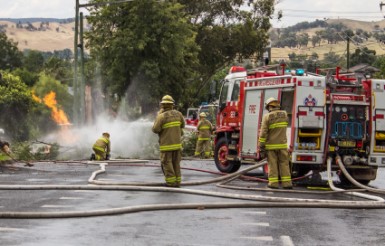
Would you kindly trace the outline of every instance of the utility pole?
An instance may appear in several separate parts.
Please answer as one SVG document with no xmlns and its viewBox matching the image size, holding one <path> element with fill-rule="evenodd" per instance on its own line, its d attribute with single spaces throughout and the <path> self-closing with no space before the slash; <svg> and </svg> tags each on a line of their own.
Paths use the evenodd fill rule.
<svg viewBox="0 0 385 246">
<path fill-rule="evenodd" d="M 350 48 L 350 38 L 351 37 L 347 36 L 347 71 L 350 67 L 350 50 L 349 52 Z"/>
<path fill-rule="evenodd" d="M 136 1 L 137 0 L 122 0 L 110 1 L 95 3 L 79 4 L 79 0 L 75 0 L 75 19 L 74 42 L 74 74 L 73 89 L 74 93 L 73 116 L 73 123 L 76 125 L 83 125 L 85 122 L 85 82 L 84 59 L 84 51 L 83 28 L 83 13 L 79 13 L 79 9 L 84 7 L 101 6 L 113 4 L 118 4 Z M 80 82 L 79 80 L 78 71 L 79 49 L 80 47 L 80 60 L 81 64 L 80 71 Z M 80 44 L 79 41 L 79 31 L 80 33 Z M 79 21 L 80 23 L 80 31 L 79 28 Z"/>
<path fill-rule="evenodd" d="M 74 72 L 73 91 L 74 95 L 73 114 L 73 122 L 75 125 L 79 125 L 79 102 L 78 73 L 78 39 L 79 13 L 79 0 L 74 0 L 76 1 L 75 8 L 75 15 L 74 46 Z"/>
</svg>

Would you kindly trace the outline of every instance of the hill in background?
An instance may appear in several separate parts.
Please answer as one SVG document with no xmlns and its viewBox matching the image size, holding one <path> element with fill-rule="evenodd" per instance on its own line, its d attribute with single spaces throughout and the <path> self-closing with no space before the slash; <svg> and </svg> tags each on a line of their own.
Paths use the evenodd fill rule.
<svg viewBox="0 0 385 246">
<path fill-rule="evenodd" d="M 288 59 L 288 54 L 295 53 L 298 55 L 310 55 L 313 53 L 317 53 L 322 60 L 325 53 L 334 52 L 338 55 L 342 56 L 346 55 L 347 51 L 347 41 L 340 41 L 337 43 L 329 44 L 325 41 L 322 41 L 320 45 L 313 47 L 310 41 L 307 47 L 293 48 L 286 47 L 282 48 L 274 48 L 274 44 L 271 51 L 272 53 L 272 60 L 275 60 Z M 348 19 L 330 19 L 325 22 L 330 25 L 337 24 L 341 24 L 354 32 L 360 29 L 371 34 L 380 33 L 384 33 L 385 29 L 385 20 L 374 22 L 375 21 L 369 22 L 352 20 Z M 385 44 L 378 41 L 373 37 L 371 37 L 367 40 L 364 40 L 361 44 L 350 42 L 350 53 L 352 53 L 358 48 L 366 47 L 371 50 L 375 50 L 377 55 L 385 55 Z M 317 28 L 313 28 L 301 30 L 297 31 L 297 34 L 306 33 L 309 35 L 310 39 L 317 32 L 325 28 L 319 27 Z"/>
<path fill-rule="evenodd" d="M 74 18 L 65 19 L 45 18 L 28 18 L 18 19 L 0 18 L 0 30 L 5 31 L 9 39 L 18 43 L 18 47 L 21 51 L 28 49 L 43 51 L 50 51 L 68 49 L 73 51 L 74 41 Z M 307 47 L 295 48 L 272 48 L 272 60 L 288 59 L 288 54 L 295 53 L 299 55 L 310 55 L 314 52 L 318 54 L 321 60 L 325 53 L 334 52 L 339 55 L 346 55 L 346 42 L 341 41 L 335 44 L 328 44 L 324 40 L 319 46 L 313 47 L 310 41 Z M 368 22 L 343 19 L 332 19 L 325 21 L 329 24 L 341 23 L 348 28 L 354 31 L 360 29 L 370 33 L 379 32 L 384 32 L 385 28 L 385 20 L 376 22 Z M 350 44 L 350 51 L 352 52 L 359 47 L 366 47 L 369 49 L 375 50 L 377 55 L 385 55 L 385 44 L 377 41 L 372 37 L 357 46 L 354 42 Z M 322 27 L 306 29 L 297 31 L 298 34 L 306 32 L 311 38 L 317 31 L 322 30 Z"/>
<path fill-rule="evenodd" d="M 26 49 L 45 51 L 52 51 L 56 50 L 71 49 L 73 52 L 74 40 L 74 23 L 73 19 L 38 18 L 8 19 L 0 19 L 0 30 L 5 31 L 8 38 L 18 43 L 18 48 L 22 51 Z"/>
</svg>

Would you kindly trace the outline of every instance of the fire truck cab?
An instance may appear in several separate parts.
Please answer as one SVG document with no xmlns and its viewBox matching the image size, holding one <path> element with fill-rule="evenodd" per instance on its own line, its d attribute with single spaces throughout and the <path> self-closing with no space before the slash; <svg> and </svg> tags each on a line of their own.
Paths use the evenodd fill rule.
<svg viewBox="0 0 385 246">
<path fill-rule="evenodd" d="M 385 166 L 385 80 L 368 80 L 364 77 L 358 78 L 355 74 L 341 75 L 338 67 L 334 75 L 327 76 L 304 74 L 305 75 L 285 74 L 284 70 L 270 71 L 265 69 L 247 71 L 240 67 L 233 67 L 225 79 L 221 88 L 217 118 L 214 157 L 217 168 L 221 171 L 228 173 L 237 171 L 243 163 L 252 163 L 259 160 L 258 149 L 258 140 L 262 117 L 267 111 L 264 107 L 264 103 L 267 98 L 274 97 L 280 101 L 282 109 L 287 111 L 289 118 L 289 124 L 287 128 L 287 136 L 293 177 L 302 176 L 312 170 L 320 171 L 325 169 L 327 157 L 333 159 L 332 167 L 337 170 L 336 157 L 340 158 L 351 175 L 361 182 L 366 183 L 375 179 L 378 166 Z"/>
</svg>

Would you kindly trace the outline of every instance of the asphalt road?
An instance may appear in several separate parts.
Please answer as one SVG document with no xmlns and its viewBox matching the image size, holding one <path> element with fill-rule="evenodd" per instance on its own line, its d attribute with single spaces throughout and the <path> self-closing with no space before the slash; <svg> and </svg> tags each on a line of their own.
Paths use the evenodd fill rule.
<svg viewBox="0 0 385 246">
<path fill-rule="evenodd" d="M 66 218 L 30 219 L 0 218 L 0 245 L 139 245 L 243 245 L 307 245 L 383 245 L 385 238 L 385 212 L 380 209 L 345 209 L 311 208 L 241 208 L 209 209 L 200 207 L 194 209 L 149 211 L 103 216 Z M 31 168 L 26 167 L 21 163 L 10 165 L 3 165 L 0 175 L 0 198 L 0 214 L 7 212 L 33 212 L 37 214 L 49 212 L 85 212 L 155 204 L 208 203 L 221 202 L 254 202 L 242 200 L 171 192 L 116 190 L 90 190 L 83 187 L 96 187 L 87 183 L 93 172 L 100 170 L 99 165 L 86 165 L 78 162 L 52 163 L 37 163 Z M 106 166 L 106 172 L 98 175 L 97 180 L 111 183 L 142 182 L 163 182 L 163 175 L 158 165 L 158 160 L 139 163 L 116 163 Z M 320 194 L 284 193 L 276 191 L 238 190 L 223 189 L 213 184 L 183 187 L 184 189 L 214 192 L 224 192 L 228 194 L 258 195 L 265 197 L 305 198 L 356 201 L 361 199 L 345 194 L 328 194 L 324 191 Z M 218 177 L 216 174 L 194 170 L 182 169 L 184 182 L 210 179 Z M 181 167 L 216 171 L 212 160 L 199 161 L 183 160 Z M 22 185 L 35 185 L 43 187 L 48 185 L 63 186 L 73 185 L 71 189 L 55 189 L 19 190 L 15 188 Z M 264 188 L 265 184 L 260 182 L 232 181 L 232 185 L 253 188 Z M 376 180 L 370 184 L 385 190 L 385 170 L 380 169 Z M 305 186 L 296 186 L 295 191 L 307 191 Z M 4 189 L 5 185 L 12 188 Z"/>
</svg>

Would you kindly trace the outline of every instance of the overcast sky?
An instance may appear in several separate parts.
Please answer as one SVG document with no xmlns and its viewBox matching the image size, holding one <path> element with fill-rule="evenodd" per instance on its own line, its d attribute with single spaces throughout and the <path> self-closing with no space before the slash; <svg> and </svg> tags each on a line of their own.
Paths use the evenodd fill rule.
<svg viewBox="0 0 385 246">
<path fill-rule="evenodd" d="M 284 15 L 283 19 L 279 22 L 273 21 L 274 27 L 286 27 L 302 21 L 314 21 L 315 19 L 334 18 L 344 18 L 368 21 L 378 21 L 383 19 L 385 14 L 385 4 L 384 11 L 380 11 L 380 0 L 279 0 L 280 3 L 276 5 L 276 10 L 282 10 Z M 0 0 L 0 18 L 22 18 L 35 17 L 58 18 L 69 18 L 74 17 L 75 9 L 75 0 Z M 80 3 L 87 3 L 87 0 L 80 0 Z"/>
</svg>

